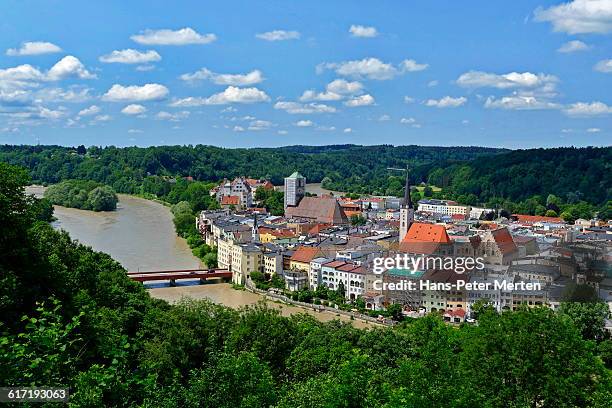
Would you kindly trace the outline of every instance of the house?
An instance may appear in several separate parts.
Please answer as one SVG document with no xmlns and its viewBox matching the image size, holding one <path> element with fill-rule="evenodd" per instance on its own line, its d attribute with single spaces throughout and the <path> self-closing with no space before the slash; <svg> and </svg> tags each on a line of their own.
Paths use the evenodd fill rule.
<svg viewBox="0 0 612 408">
<path fill-rule="evenodd" d="M 318 286 L 322 284 L 322 276 L 321 271 L 322 265 L 331 262 L 332 260 L 328 258 L 318 257 L 313 259 L 310 263 L 309 272 L 309 285 L 311 290 L 317 290 Z"/>
<path fill-rule="evenodd" d="M 488 230 L 481 233 L 481 237 L 480 252 L 483 256 L 485 263 L 497 265 L 508 265 L 513 261 L 519 257 L 519 250 L 507 228 L 503 227 L 493 230 Z"/>
<path fill-rule="evenodd" d="M 222 196 L 220 202 L 221 207 L 225 209 L 226 208 L 233 208 L 237 209 L 241 208 L 241 201 L 240 196 L 236 196 L 229 195 L 225 196 Z"/>
<path fill-rule="evenodd" d="M 303 289 L 308 289 L 308 275 L 306 272 L 299 270 L 288 270 L 283 272 L 283 276 L 285 280 L 285 286 L 287 290 L 294 291 L 299 291 Z"/>
<path fill-rule="evenodd" d="M 465 275 L 459 274 L 450 270 L 429 270 L 423 275 L 422 279 L 426 284 L 422 293 L 422 305 L 427 312 L 443 311 L 461 309 L 466 310 L 467 304 L 466 291 L 457 289 L 457 280 L 465 280 Z"/>
<path fill-rule="evenodd" d="M 366 270 L 361 266 L 354 263 L 337 260 L 334 260 L 321 265 L 321 283 L 331 290 L 338 290 L 344 288 L 345 297 L 351 301 L 365 294 L 366 274 Z"/>
<path fill-rule="evenodd" d="M 287 207 L 285 215 L 288 218 L 292 218 L 301 219 L 318 223 L 327 223 L 335 225 L 346 224 L 348 223 L 348 218 L 334 197 L 304 197 L 300 200 L 298 205 L 293 207 Z"/>
<path fill-rule="evenodd" d="M 299 246 L 294 252 L 290 259 L 289 270 L 300 270 L 308 273 L 310 269 L 310 264 L 313 259 L 317 257 L 321 257 L 324 255 L 319 248 L 315 247 L 303 246 Z"/>
<path fill-rule="evenodd" d="M 225 180 L 218 186 L 211 190 L 211 195 L 215 195 L 217 199 L 223 207 L 223 197 L 230 196 L 238 197 L 239 202 L 238 204 L 234 204 L 235 199 L 232 199 L 232 204 L 225 204 L 228 205 L 232 205 L 236 206 L 240 205 L 241 208 L 247 208 L 252 206 L 254 201 L 254 195 L 255 191 L 258 186 L 268 186 L 266 181 L 250 179 L 243 177 L 238 177 L 231 181 Z"/>
<path fill-rule="evenodd" d="M 239 285 L 243 285 L 250 277 L 250 272 L 255 271 L 263 272 L 264 268 L 263 257 L 263 252 L 260 246 L 252 243 L 238 243 L 231 240 L 219 240 L 218 244 L 218 264 L 219 268 L 226 269 L 232 272 L 232 282 Z"/>
</svg>

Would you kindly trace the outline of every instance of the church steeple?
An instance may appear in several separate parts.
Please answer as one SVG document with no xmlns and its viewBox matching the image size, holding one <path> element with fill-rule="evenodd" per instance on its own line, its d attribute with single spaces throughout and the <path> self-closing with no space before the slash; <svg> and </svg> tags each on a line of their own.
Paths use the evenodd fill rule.
<svg viewBox="0 0 612 408">
<path fill-rule="evenodd" d="M 414 220 L 414 210 L 412 201 L 410 196 L 410 192 L 409 171 L 407 167 L 406 172 L 406 176 L 404 197 L 401 204 L 400 209 L 400 217 L 399 240 L 400 242 L 404 239 Z"/>
<path fill-rule="evenodd" d="M 405 189 L 404 193 L 404 197 L 402 203 L 402 207 L 412 209 L 413 207 L 412 201 L 410 195 L 410 188 L 409 175 L 409 171 L 407 167 L 406 172 Z"/>
</svg>

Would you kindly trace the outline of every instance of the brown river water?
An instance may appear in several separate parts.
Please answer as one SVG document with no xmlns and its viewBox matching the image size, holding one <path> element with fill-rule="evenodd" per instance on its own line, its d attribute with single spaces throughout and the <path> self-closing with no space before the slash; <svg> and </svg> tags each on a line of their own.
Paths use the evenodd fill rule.
<svg viewBox="0 0 612 408">
<path fill-rule="evenodd" d="M 52 224 L 55 228 L 67 231 L 72 238 L 99 251 L 108 253 L 130 271 L 191 269 L 201 267 L 199 259 L 194 256 L 185 240 L 176 236 L 169 207 L 152 201 L 127 195 L 119 195 L 118 211 L 106 212 L 96 212 L 55 206 L 54 216 L 58 219 Z M 151 296 L 173 302 L 177 301 L 184 297 L 196 299 L 206 298 L 214 302 L 235 308 L 254 304 L 263 299 L 261 295 L 233 289 L 228 283 L 214 283 L 201 285 L 196 281 L 178 281 L 176 287 L 170 287 L 167 282 L 149 283 L 144 284 Z M 288 305 L 283 305 L 268 301 L 268 305 L 280 309 L 282 314 L 309 313 L 321 321 L 327 321 L 335 319 L 350 321 L 347 317 L 328 312 L 318 312 Z M 45 187 L 37 186 L 29 186 L 26 191 L 30 194 L 42 196 Z M 373 327 L 370 323 L 359 321 L 352 321 L 355 327 Z"/>
</svg>

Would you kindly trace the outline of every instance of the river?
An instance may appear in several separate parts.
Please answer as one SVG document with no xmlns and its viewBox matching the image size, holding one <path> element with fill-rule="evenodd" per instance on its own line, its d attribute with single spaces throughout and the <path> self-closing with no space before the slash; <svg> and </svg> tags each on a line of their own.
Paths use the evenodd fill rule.
<svg viewBox="0 0 612 408">
<path fill-rule="evenodd" d="M 156 202 L 132 196 L 120 194 L 117 211 L 107 212 L 95 212 L 57 206 L 54 207 L 54 216 L 58 219 L 52 224 L 55 228 L 65 230 L 76 240 L 97 250 L 109 254 L 129 271 L 139 271 L 173 269 L 188 269 L 201 267 L 199 259 L 194 256 L 185 240 L 176 236 L 169 208 Z M 228 283 L 200 284 L 195 281 L 178 281 L 176 287 L 169 287 L 166 282 L 144 284 L 152 296 L 174 303 L 184 297 L 196 299 L 206 298 L 214 302 L 234 308 L 255 304 L 264 298 L 260 295 L 245 291 L 235 290 Z M 327 312 L 316 312 L 289 305 L 283 305 L 267 301 L 269 306 L 280 309 L 283 315 L 288 315 L 305 312 L 314 315 L 319 321 L 327 321 L 338 318 L 345 321 L 350 321 L 347 317 Z M 26 191 L 37 196 L 42 196 L 45 187 L 37 186 L 29 186 Z M 371 327 L 374 325 L 361 321 L 352 321 L 356 327 Z"/>
</svg>

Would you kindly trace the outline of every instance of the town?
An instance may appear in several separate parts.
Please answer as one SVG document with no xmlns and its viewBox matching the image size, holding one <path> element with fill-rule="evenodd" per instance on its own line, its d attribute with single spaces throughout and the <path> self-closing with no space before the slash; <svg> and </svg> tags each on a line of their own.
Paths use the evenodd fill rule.
<svg viewBox="0 0 612 408">
<path fill-rule="evenodd" d="M 196 226 L 204 241 L 218 250 L 218 267 L 231 271 L 233 284 L 252 290 L 273 294 L 284 293 L 287 299 L 307 300 L 317 306 L 324 305 L 355 311 L 360 307 L 371 316 L 399 305 L 402 315 L 417 318 L 433 312 L 442 314 L 446 322 L 457 323 L 473 320 L 475 304 L 487 304 L 498 311 L 515 310 L 521 305 L 557 308 L 575 286 L 587 286 L 612 308 L 612 279 L 608 271 L 612 255 L 612 224 L 595 219 L 579 219 L 572 225 L 557 217 L 513 214 L 505 218 L 496 209 L 469 206 L 446 200 L 422 199 L 415 203 L 410 194 L 419 186 L 411 186 L 407 174 L 403 198 L 379 196 L 351 198 L 329 194 L 314 195 L 306 192 L 306 178 L 297 171 L 284 179 L 284 216 L 269 214 L 256 200 L 257 191 L 270 191 L 276 188 L 269 180 L 241 177 L 224 181 L 210 192 L 220 204 L 221 210 L 204 210 L 197 216 Z M 440 267 L 442 263 L 429 260 L 457 260 L 453 269 Z M 326 301 L 330 293 L 335 293 L 334 301 Z M 403 267 L 390 265 L 404 260 Z"/>
</svg>

